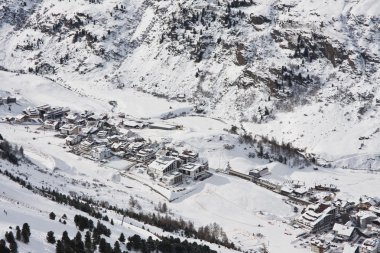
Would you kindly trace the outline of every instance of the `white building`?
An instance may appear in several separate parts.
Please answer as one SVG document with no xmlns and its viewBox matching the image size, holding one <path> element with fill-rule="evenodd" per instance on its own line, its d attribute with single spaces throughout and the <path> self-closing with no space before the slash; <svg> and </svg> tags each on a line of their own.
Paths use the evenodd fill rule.
<svg viewBox="0 0 380 253">
<path fill-rule="evenodd" d="M 177 172 L 172 172 L 172 173 L 165 175 L 162 178 L 162 182 L 168 186 L 182 184 L 183 180 L 183 175 L 181 173 Z"/>
<path fill-rule="evenodd" d="M 310 243 L 310 248 L 311 252 L 318 253 L 327 253 L 330 248 L 330 243 L 323 240 L 317 239 L 312 239 Z"/>
<path fill-rule="evenodd" d="M 91 148 L 94 143 L 87 140 L 86 140 L 80 143 L 80 151 L 83 153 L 90 153 L 88 152 L 92 149 Z"/>
<path fill-rule="evenodd" d="M 249 175 L 253 176 L 254 177 L 259 178 L 265 175 L 269 174 L 269 171 L 267 167 L 263 167 L 261 168 L 256 168 L 249 171 Z"/>
<path fill-rule="evenodd" d="M 66 144 L 69 145 L 75 145 L 79 143 L 80 143 L 81 139 L 82 138 L 78 135 L 69 135 L 69 136 L 65 138 Z"/>
<path fill-rule="evenodd" d="M 145 162 L 153 158 L 154 158 L 155 154 L 153 150 L 154 149 L 141 149 L 143 150 L 139 150 L 136 155 L 139 160 L 143 162 Z"/>
<path fill-rule="evenodd" d="M 297 218 L 297 224 L 309 232 L 314 233 L 329 229 L 332 227 L 335 221 L 335 207 L 323 204 L 312 204 L 307 207 L 305 212 L 301 216 Z"/>
<path fill-rule="evenodd" d="M 171 172 L 176 171 L 180 163 L 178 158 L 174 157 L 164 156 L 158 158 L 150 164 L 149 163 L 148 169 L 159 177 L 163 177 L 162 176 Z"/>
<path fill-rule="evenodd" d="M 184 150 L 180 155 L 179 153 L 179 157 L 183 160 L 184 160 L 185 163 L 190 162 L 196 162 L 198 158 L 198 153 L 194 152 L 195 151 Z"/>
<path fill-rule="evenodd" d="M 368 224 L 371 224 L 373 220 L 377 219 L 377 217 L 373 212 L 364 210 L 362 210 L 357 213 L 356 214 L 356 220 L 360 227 L 362 228 L 366 228 Z"/>
<path fill-rule="evenodd" d="M 180 172 L 186 176 L 187 176 L 193 179 L 196 179 L 205 174 L 206 168 L 201 164 L 192 163 L 189 163 L 182 165 L 179 169 Z"/>
<path fill-rule="evenodd" d="M 67 124 L 63 125 L 60 129 L 61 134 L 70 135 L 79 134 L 81 130 L 82 129 L 78 126 L 73 124 Z"/>
<path fill-rule="evenodd" d="M 101 146 L 97 146 L 92 149 L 91 152 L 92 157 L 98 160 L 101 160 L 106 159 L 112 156 L 111 153 L 110 149 L 103 145 Z"/>
<path fill-rule="evenodd" d="M 59 123 L 60 122 L 51 120 L 47 120 L 45 121 L 44 122 L 44 128 L 47 129 L 55 130 L 59 130 Z"/>
<path fill-rule="evenodd" d="M 335 223 L 333 229 L 333 231 L 337 239 L 344 241 L 351 241 L 357 234 L 356 228 L 351 226 L 347 226 L 337 223 Z"/>
</svg>

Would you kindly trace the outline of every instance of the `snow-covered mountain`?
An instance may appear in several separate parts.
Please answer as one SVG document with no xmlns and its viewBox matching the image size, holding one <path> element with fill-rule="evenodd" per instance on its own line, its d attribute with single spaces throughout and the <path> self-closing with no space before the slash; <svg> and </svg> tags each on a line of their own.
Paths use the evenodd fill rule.
<svg viewBox="0 0 380 253">
<path fill-rule="evenodd" d="M 378 88 L 380 56 L 380 3 L 375 0 L 296 1 L 286 0 L 203 1 L 103 0 L 88 1 L 80 0 L 52 0 L 29 1 L 1 0 L 0 9 L 0 66 L 6 70 L 29 72 L 44 76 L 81 93 L 88 94 L 95 88 L 107 89 L 111 91 L 131 87 L 153 94 L 171 98 L 183 93 L 189 102 L 203 106 L 213 116 L 244 123 L 245 129 L 253 134 L 266 135 L 294 145 L 329 161 L 335 161 L 343 157 L 363 152 L 373 155 L 378 147 L 376 139 L 363 143 L 359 138 L 376 132 L 378 122 L 377 101 L 380 96 Z M 348 141 L 343 138 L 349 129 L 353 131 Z M 330 150 L 332 144 L 341 147 L 337 150 Z M 283 126 L 287 120 L 290 126 Z"/>
</svg>

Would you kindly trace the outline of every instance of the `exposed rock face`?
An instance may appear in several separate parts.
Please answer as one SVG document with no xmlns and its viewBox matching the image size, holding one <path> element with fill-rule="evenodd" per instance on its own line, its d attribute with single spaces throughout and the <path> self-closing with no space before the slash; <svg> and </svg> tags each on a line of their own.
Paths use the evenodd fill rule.
<svg viewBox="0 0 380 253">
<path fill-rule="evenodd" d="M 250 17 L 251 24 L 252 23 L 257 25 L 261 25 L 265 23 L 270 23 L 271 21 L 270 19 L 266 17 L 261 15 L 257 16 L 251 14 Z"/>
</svg>

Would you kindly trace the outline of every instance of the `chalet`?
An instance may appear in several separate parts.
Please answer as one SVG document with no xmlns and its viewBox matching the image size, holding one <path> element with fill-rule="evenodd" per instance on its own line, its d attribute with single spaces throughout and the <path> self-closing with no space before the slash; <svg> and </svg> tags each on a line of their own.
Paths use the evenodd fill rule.
<svg viewBox="0 0 380 253">
<path fill-rule="evenodd" d="M 183 180 L 183 175 L 181 173 L 177 172 L 172 172 L 172 173 L 165 175 L 161 178 L 161 181 L 168 186 L 182 184 Z"/>
<path fill-rule="evenodd" d="M 29 121 L 29 117 L 28 116 L 23 114 L 18 114 L 20 115 L 15 116 L 15 122 L 19 124 L 24 123 Z"/>
<path fill-rule="evenodd" d="M 94 113 L 90 111 L 85 110 L 83 114 L 82 112 L 80 116 L 81 116 L 81 117 L 86 119 L 91 116 L 95 114 Z"/>
<path fill-rule="evenodd" d="M 281 187 L 280 194 L 287 196 L 288 196 L 293 193 L 293 189 L 294 190 L 291 186 L 287 185 L 284 185 Z"/>
<path fill-rule="evenodd" d="M 154 158 L 155 154 L 153 150 L 154 149 L 142 149 L 137 152 L 136 156 L 141 162 L 145 162 L 150 160 Z"/>
<path fill-rule="evenodd" d="M 42 115 L 50 110 L 51 110 L 51 106 L 47 104 L 45 104 L 43 105 L 38 106 L 34 109 L 38 110 L 39 114 L 40 114 Z"/>
<path fill-rule="evenodd" d="M 122 147 L 122 143 L 120 142 L 116 142 L 112 144 L 111 147 L 110 147 L 113 152 L 118 152 L 123 151 Z"/>
<path fill-rule="evenodd" d="M 335 221 L 335 207 L 324 204 L 310 204 L 306 209 L 304 213 L 296 220 L 297 224 L 309 232 L 314 233 L 320 232 L 326 230 L 331 229 Z"/>
<path fill-rule="evenodd" d="M 108 136 L 107 138 L 110 143 L 117 143 L 122 141 L 125 139 L 120 135 L 111 135 L 113 136 Z"/>
<path fill-rule="evenodd" d="M 44 122 L 43 127 L 46 129 L 58 131 L 59 129 L 59 125 L 60 125 L 59 121 L 47 120 L 45 121 Z"/>
<path fill-rule="evenodd" d="M 66 137 L 65 140 L 66 144 L 72 146 L 70 145 L 75 145 L 81 142 L 81 136 L 79 135 L 70 135 Z"/>
<path fill-rule="evenodd" d="M 359 253 L 376 253 L 380 252 L 380 239 L 378 238 L 369 238 L 365 240 L 364 241 L 360 247 L 359 248 Z"/>
<path fill-rule="evenodd" d="M 354 215 L 353 219 L 359 227 L 364 228 L 366 228 L 368 224 L 371 224 L 377 217 L 373 212 L 365 210 L 361 210 Z"/>
<path fill-rule="evenodd" d="M 40 116 L 39 112 L 36 108 L 32 108 L 28 107 L 27 109 L 23 111 L 24 114 L 31 118 L 40 118 Z"/>
<path fill-rule="evenodd" d="M 198 158 L 198 153 L 192 151 L 186 150 L 185 150 L 180 154 L 178 155 L 180 159 L 181 158 L 184 162 L 185 163 L 192 162 L 196 162 Z"/>
<path fill-rule="evenodd" d="M 345 200 L 338 199 L 332 203 L 337 209 L 340 212 L 344 212 L 346 213 L 354 209 L 355 208 L 355 204 L 354 202 L 350 202 Z"/>
<path fill-rule="evenodd" d="M 374 213 L 379 217 L 380 217 L 380 207 L 375 206 L 371 206 L 368 210 Z"/>
<path fill-rule="evenodd" d="M 80 115 L 77 113 L 71 113 L 66 116 L 66 120 L 70 123 L 74 123 L 78 121 L 80 119 L 81 119 Z"/>
<path fill-rule="evenodd" d="M 350 226 L 346 226 L 341 224 L 335 223 L 333 228 L 333 232 L 335 236 L 335 240 L 336 239 L 340 241 L 351 241 L 356 237 L 358 236 L 358 229 L 354 227 Z"/>
<path fill-rule="evenodd" d="M 161 178 L 162 176 L 171 172 L 177 171 L 178 167 L 180 163 L 178 158 L 166 156 L 164 156 L 158 158 L 150 164 L 149 163 L 148 170 L 150 171 L 157 175 L 157 176 Z"/>
<path fill-rule="evenodd" d="M 62 126 L 61 126 L 60 130 L 61 134 L 69 135 L 73 135 L 78 134 L 81 132 L 81 128 L 79 126 L 72 124 L 66 124 Z"/>
<path fill-rule="evenodd" d="M 161 149 L 157 151 L 156 154 L 156 158 L 163 156 L 169 156 L 170 154 L 169 150 L 165 149 Z"/>
<path fill-rule="evenodd" d="M 90 122 L 97 122 L 102 119 L 101 118 L 101 117 L 94 114 L 92 114 L 92 115 L 87 117 L 87 121 Z"/>
<path fill-rule="evenodd" d="M 51 119 L 60 119 L 64 116 L 65 112 L 63 108 L 61 107 L 57 107 L 59 108 L 52 108 L 52 109 L 48 111 L 43 114 L 43 118 L 46 120 Z"/>
<path fill-rule="evenodd" d="M 325 253 L 329 251 L 330 247 L 330 243 L 325 241 L 326 240 L 314 239 L 310 241 L 310 248 L 311 252 L 318 253 Z"/>
<path fill-rule="evenodd" d="M 94 144 L 94 142 L 86 140 L 87 141 L 82 141 L 79 146 L 80 151 L 83 153 L 89 153 L 91 149 L 91 148 Z"/>
<path fill-rule="evenodd" d="M 95 126 L 88 126 L 88 125 L 82 129 L 82 133 L 86 135 L 88 135 L 96 133 L 98 130 L 99 129 Z"/>
<path fill-rule="evenodd" d="M 136 153 L 137 152 L 140 150 L 144 147 L 144 143 L 142 142 L 133 142 L 129 144 L 128 149 L 131 151 Z"/>
<path fill-rule="evenodd" d="M 110 149 L 108 148 L 104 145 L 100 146 L 97 146 L 93 148 L 92 147 L 91 153 L 92 157 L 98 160 L 101 160 L 106 159 L 112 156 L 111 153 Z"/>
<path fill-rule="evenodd" d="M 102 131 L 104 130 L 100 131 L 97 133 L 97 137 L 102 138 L 102 139 L 107 137 L 107 131 Z"/>
<path fill-rule="evenodd" d="M 293 192 L 296 197 L 302 197 L 306 196 L 309 192 L 309 190 L 305 187 L 297 187 L 299 188 L 294 188 Z"/>
<path fill-rule="evenodd" d="M 193 179 L 197 179 L 205 174 L 206 170 L 206 168 L 201 164 L 192 163 L 188 163 L 183 165 L 179 168 L 179 172 L 180 172 L 186 176 L 191 178 Z"/>
<path fill-rule="evenodd" d="M 256 178 L 259 178 L 263 176 L 268 174 L 269 172 L 269 171 L 267 167 L 264 167 L 260 168 L 256 168 L 249 171 L 249 175 L 250 175 Z"/>
</svg>

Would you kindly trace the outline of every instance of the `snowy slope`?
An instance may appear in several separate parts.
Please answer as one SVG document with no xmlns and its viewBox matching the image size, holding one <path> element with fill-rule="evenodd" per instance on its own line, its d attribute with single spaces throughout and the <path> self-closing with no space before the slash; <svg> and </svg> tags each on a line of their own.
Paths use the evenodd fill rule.
<svg viewBox="0 0 380 253">
<path fill-rule="evenodd" d="M 82 0 L 72 1 L 25 1 L 25 6 L 14 0 L 2 0 L 0 4 L 0 60 L 0 66 L 11 71 L 29 72 L 51 78 L 62 86 L 74 90 L 79 94 L 97 98 L 101 101 L 117 100 L 121 109 L 155 103 L 154 99 L 135 93 L 130 88 L 170 98 L 183 93 L 191 104 L 202 104 L 210 115 L 228 120 L 233 123 L 248 122 L 245 126 L 248 132 L 273 137 L 280 141 L 291 142 L 324 160 L 336 161 L 338 165 L 366 168 L 366 161 L 339 163 L 343 157 L 367 154 L 372 158 L 378 148 L 376 135 L 359 150 L 362 144 L 358 139 L 363 132 L 368 135 L 374 132 L 378 123 L 376 101 L 380 96 L 377 85 L 379 78 L 380 48 L 380 10 L 378 0 L 299 1 L 284 0 L 232 2 L 220 1 L 153 1 L 105 0 L 94 3 Z M 133 111 L 140 116 L 157 116 L 163 107 L 185 110 L 191 106 L 172 103 L 160 103 L 161 108 L 150 107 L 151 115 L 145 115 L 147 108 Z M 353 133 L 346 139 L 347 132 Z"/>
<path fill-rule="evenodd" d="M 63 232 L 67 231 L 70 238 L 74 237 L 78 231 L 73 220 L 75 215 L 81 215 L 90 218 L 96 223 L 96 219 L 90 217 L 85 213 L 67 206 L 61 205 L 35 194 L 14 182 L 9 180 L 5 175 L 0 175 L 2 190 L 0 196 L 1 209 L 0 220 L 0 229 L 1 239 L 6 231 L 11 231 L 15 234 L 15 227 L 20 225 L 20 229 L 24 223 L 28 223 L 31 229 L 31 235 L 29 244 L 18 242 L 18 248 L 19 252 L 55 252 L 55 245 L 47 242 L 45 238 L 48 231 L 53 231 L 55 235 L 56 239 L 60 239 Z M 117 223 L 113 226 L 103 221 L 107 227 L 112 230 L 111 238 L 106 239 L 113 245 L 121 233 L 125 234 L 126 238 L 135 234 L 139 234 L 142 238 L 146 238 L 150 236 L 155 237 L 154 235 L 138 227 L 128 224 L 121 226 L 118 217 L 114 217 Z M 65 213 L 67 217 L 67 225 L 58 221 Z M 57 218 L 54 220 L 49 219 L 49 212 L 54 212 Z M 2 168 L 8 164 L 1 162 Z M 84 238 L 84 232 L 81 237 Z"/>
</svg>

